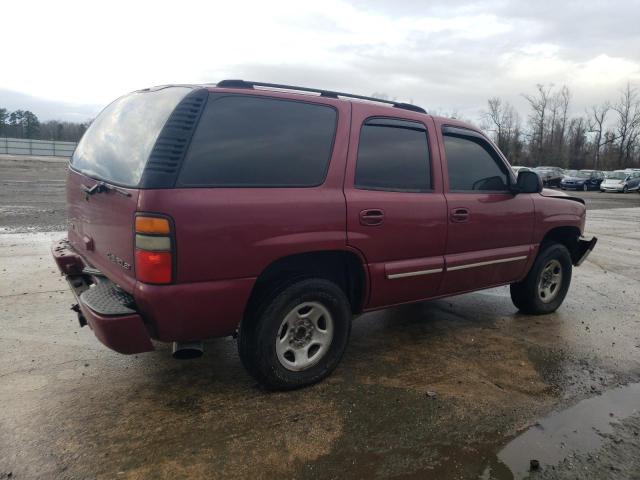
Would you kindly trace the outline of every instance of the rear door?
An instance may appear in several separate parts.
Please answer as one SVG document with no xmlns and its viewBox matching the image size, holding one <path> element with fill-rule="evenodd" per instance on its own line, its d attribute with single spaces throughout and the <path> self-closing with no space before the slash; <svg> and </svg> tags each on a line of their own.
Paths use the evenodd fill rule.
<svg viewBox="0 0 640 480">
<path fill-rule="evenodd" d="M 445 173 L 445 193 L 448 209 L 446 258 L 446 273 L 440 289 L 440 294 L 449 294 L 484 288 L 517 280 L 522 274 L 533 249 L 532 244 L 534 221 L 534 206 L 531 194 L 512 194 L 509 187 L 515 180 L 506 162 L 490 142 L 477 132 L 462 128 L 443 125 L 441 151 Z"/>
<path fill-rule="evenodd" d="M 360 250 L 366 260 L 370 276 L 370 297 L 367 307 L 371 308 L 423 299 L 437 294 L 443 272 L 446 229 L 446 207 L 441 185 L 441 171 L 435 146 L 434 125 L 429 117 L 400 111 L 395 118 L 388 117 L 388 108 L 375 108 L 353 102 L 352 125 L 345 188 L 347 204 L 347 235 L 349 245 Z"/>
</svg>

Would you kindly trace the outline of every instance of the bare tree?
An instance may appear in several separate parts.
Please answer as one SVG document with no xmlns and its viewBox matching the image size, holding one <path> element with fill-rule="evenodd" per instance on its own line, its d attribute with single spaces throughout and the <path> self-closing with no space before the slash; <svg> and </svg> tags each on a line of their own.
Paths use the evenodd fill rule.
<svg viewBox="0 0 640 480">
<path fill-rule="evenodd" d="M 544 150 L 545 132 L 551 93 L 553 85 L 546 87 L 541 84 L 536 84 L 537 91 L 536 95 L 531 95 L 523 94 L 523 97 L 528 101 L 532 111 L 529 117 L 532 133 L 531 143 L 534 149 L 534 162 L 539 165 L 544 156 Z"/>
<path fill-rule="evenodd" d="M 587 140 L 588 122 L 584 117 L 578 117 L 570 120 L 568 124 L 567 139 L 567 144 L 568 168 L 579 169 L 585 168 L 588 152 L 588 144 Z"/>
<path fill-rule="evenodd" d="M 595 133 L 594 146 L 595 155 L 594 160 L 594 169 L 598 169 L 600 162 L 600 153 L 602 147 L 615 140 L 615 138 L 605 134 L 605 123 L 607 115 L 611 107 L 610 102 L 605 102 L 598 106 L 593 106 L 586 112 L 589 117 L 589 123 L 588 128 L 590 133 Z"/>
<path fill-rule="evenodd" d="M 517 112 L 510 103 L 504 101 L 498 97 L 493 97 L 488 100 L 488 110 L 483 113 L 483 126 L 486 130 L 494 132 L 494 138 L 498 146 L 507 158 L 513 159 L 518 153 L 516 146 L 519 140 L 519 117 Z"/>
<path fill-rule="evenodd" d="M 569 88 L 565 85 L 563 86 L 557 95 L 557 101 L 560 115 L 558 129 L 558 137 L 559 139 L 557 153 L 559 159 L 562 160 L 564 157 L 565 135 L 568 121 L 568 113 L 571 96 Z"/>
<path fill-rule="evenodd" d="M 628 82 L 622 90 L 619 99 L 612 107 L 617 115 L 616 133 L 618 141 L 617 156 L 617 163 L 620 168 L 631 162 L 631 156 L 640 132 L 640 102 L 638 98 L 637 90 Z"/>
</svg>

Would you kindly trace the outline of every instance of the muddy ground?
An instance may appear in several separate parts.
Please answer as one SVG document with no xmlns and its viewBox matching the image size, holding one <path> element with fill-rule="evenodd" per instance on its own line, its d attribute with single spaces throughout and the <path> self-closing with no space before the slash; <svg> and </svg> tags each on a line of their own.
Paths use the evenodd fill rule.
<svg viewBox="0 0 640 480">
<path fill-rule="evenodd" d="M 0 478 L 32 479 L 249 478 L 477 478 L 640 479 L 640 195 L 583 193 L 590 207 L 588 229 L 601 239 L 587 263 L 575 270 L 571 290 L 563 306 L 556 313 L 539 318 L 518 314 L 505 287 L 363 315 L 355 321 L 350 346 L 339 368 L 329 379 L 311 388 L 287 393 L 264 393 L 243 370 L 232 338 L 209 341 L 203 358 L 179 362 L 170 358 L 168 345 L 138 356 L 121 356 L 101 346 L 88 328 L 80 329 L 69 307 L 74 301 L 49 258 L 49 241 L 61 236 L 64 223 L 64 163 L 0 160 L 0 243 Z M 531 459 L 539 460 L 539 471 L 529 472 Z"/>
</svg>

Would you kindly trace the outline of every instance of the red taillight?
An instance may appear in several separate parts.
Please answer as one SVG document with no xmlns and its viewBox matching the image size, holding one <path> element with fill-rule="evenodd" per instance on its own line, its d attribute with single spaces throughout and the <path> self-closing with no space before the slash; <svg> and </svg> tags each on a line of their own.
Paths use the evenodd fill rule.
<svg viewBox="0 0 640 480">
<path fill-rule="evenodd" d="M 171 224 L 168 219 L 161 217 L 138 215 L 136 219 L 135 226 L 135 265 L 136 277 L 140 282 L 156 284 L 162 284 L 171 283 L 173 279 L 173 238 L 171 228 Z"/>
<path fill-rule="evenodd" d="M 171 252 L 152 252 L 138 249 L 136 252 L 136 276 L 139 281 L 146 283 L 160 284 L 165 283 L 170 283 L 172 280 L 172 256 Z"/>
</svg>

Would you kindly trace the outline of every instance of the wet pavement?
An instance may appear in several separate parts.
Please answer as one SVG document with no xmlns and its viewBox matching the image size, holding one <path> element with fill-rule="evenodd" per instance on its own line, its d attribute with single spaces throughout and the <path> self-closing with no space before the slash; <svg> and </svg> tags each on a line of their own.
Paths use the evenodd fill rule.
<svg viewBox="0 0 640 480">
<path fill-rule="evenodd" d="M 593 254 L 575 273 L 567 300 L 555 314 L 539 317 L 520 315 L 512 305 L 506 287 L 367 314 L 355 320 L 350 346 L 340 366 L 329 379 L 311 388 L 287 393 L 268 393 L 260 389 L 241 367 L 233 338 L 207 341 L 205 355 L 198 360 L 174 361 L 166 345 L 141 356 L 122 356 L 101 346 L 88 328 L 80 329 L 69 308 L 73 300 L 49 257 L 49 242 L 63 233 L 0 233 L 0 478 L 32 479 L 245 478 L 484 478 L 597 478 L 626 479 L 640 478 L 640 307 L 640 207 L 589 211 L 588 230 L 601 239 Z M 0 215 L 0 224 L 10 231 L 46 230 L 51 223 L 9 224 Z M 0 175 L 2 207 L 13 197 L 5 190 L 7 179 Z M 530 460 L 538 460 L 540 469 L 530 472 Z M 29 201 L 29 189 L 20 189 Z"/>
</svg>

